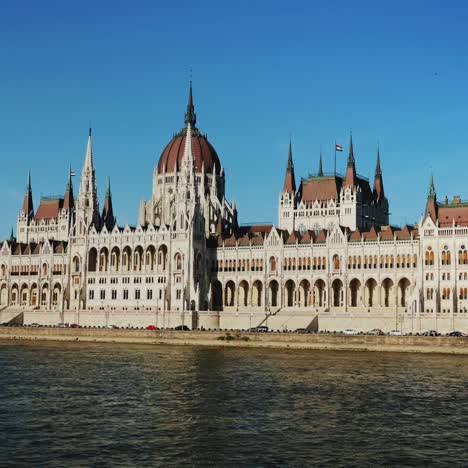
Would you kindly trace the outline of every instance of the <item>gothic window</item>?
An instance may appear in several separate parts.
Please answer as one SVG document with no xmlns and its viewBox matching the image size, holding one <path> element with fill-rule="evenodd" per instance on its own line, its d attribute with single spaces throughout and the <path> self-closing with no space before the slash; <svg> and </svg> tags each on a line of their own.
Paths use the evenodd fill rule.
<svg viewBox="0 0 468 468">
<path fill-rule="evenodd" d="M 433 252 L 431 247 L 428 247 L 425 253 L 425 264 L 426 266 L 430 266 L 434 265 L 434 252 Z"/>
<path fill-rule="evenodd" d="M 333 257 L 333 266 L 334 270 L 339 270 L 340 268 L 340 260 L 339 256 L 335 254 Z"/>
<path fill-rule="evenodd" d="M 464 245 L 462 245 L 459 251 L 459 255 L 458 262 L 460 265 L 464 265 L 468 264 L 468 253 Z"/>
<path fill-rule="evenodd" d="M 276 270 L 276 258 L 272 256 L 271 258 L 270 256 L 270 270 L 271 272 L 275 272 Z"/>
</svg>

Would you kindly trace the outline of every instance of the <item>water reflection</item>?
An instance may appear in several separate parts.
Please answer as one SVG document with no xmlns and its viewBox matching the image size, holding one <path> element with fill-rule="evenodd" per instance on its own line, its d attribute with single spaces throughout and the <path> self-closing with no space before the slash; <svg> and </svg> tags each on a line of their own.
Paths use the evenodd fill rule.
<svg viewBox="0 0 468 468">
<path fill-rule="evenodd" d="M 0 346 L 0 436 L 4 441 L 0 456 L 0 465 L 63 466 L 351 466 L 402 465 L 421 466 L 434 463 L 459 466 L 465 464 L 467 452 L 465 440 L 468 435 L 468 359 L 464 356 L 266 350 L 183 347 L 154 347 L 74 343 L 62 344 L 6 343 Z"/>
</svg>

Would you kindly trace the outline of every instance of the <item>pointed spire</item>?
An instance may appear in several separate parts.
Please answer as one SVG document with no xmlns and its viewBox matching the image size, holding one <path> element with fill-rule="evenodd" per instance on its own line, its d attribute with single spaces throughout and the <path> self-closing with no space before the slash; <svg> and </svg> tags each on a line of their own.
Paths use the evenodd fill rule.
<svg viewBox="0 0 468 468">
<path fill-rule="evenodd" d="M 384 187 L 383 183 L 382 172 L 380 162 L 380 150 L 378 145 L 377 154 L 377 158 L 375 174 L 374 183 L 373 196 L 374 194 L 374 200 L 377 204 L 381 202 L 384 198 Z"/>
<path fill-rule="evenodd" d="M 355 165 L 354 151 L 353 147 L 352 132 L 350 138 L 350 144 L 349 151 L 345 181 L 345 187 L 355 187 L 357 181 Z"/>
<path fill-rule="evenodd" d="M 437 202 L 435 186 L 434 181 L 433 174 L 431 173 L 429 188 L 426 206 L 426 216 L 430 216 L 433 221 L 436 222 L 438 215 L 438 206 Z"/>
<path fill-rule="evenodd" d="M 319 166 L 318 170 L 318 174 L 316 174 L 320 177 L 323 177 L 323 170 L 322 155 L 322 151 L 320 150 Z"/>
<path fill-rule="evenodd" d="M 105 197 L 104 205 L 102 215 L 102 225 L 107 227 L 108 231 L 112 230 L 115 224 L 115 218 L 113 212 L 113 208 L 111 190 L 110 181 L 110 177 L 108 177 L 107 187 Z"/>
<path fill-rule="evenodd" d="M 11 229 L 10 240 L 10 242 L 14 242 L 15 239 L 14 236 L 13 226 Z"/>
<path fill-rule="evenodd" d="M 69 210 L 74 207 L 74 196 L 73 191 L 72 176 L 72 172 L 71 167 L 70 165 L 69 171 L 69 175 L 66 188 L 66 192 L 65 192 L 63 208 Z"/>
<path fill-rule="evenodd" d="M 284 183 L 283 192 L 292 193 L 293 195 L 296 191 L 296 187 L 294 171 L 294 166 L 292 154 L 292 143 L 290 138 L 288 154 L 288 161 L 286 171 L 285 179 Z"/>
<path fill-rule="evenodd" d="M 348 166 L 349 168 L 352 163 L 354 165 L 355 162 L 353 144 L 352 135 L 352 131 L 350 134 L 350 143 L 348 159 Z"/>
<path fill-rule="evenodd" d="M 377 152 L 377 160 L 375 174 L 376 177 L 382 175 L 380 160 L 380 149 L 378 145 Z"/>
<path fill-rule="evenodd" d="M 34 216 L 33 200 L 32 195 L 31 180 L 31 176 L 30 171 L 28 171 L 27 184 L 23 202 L 22 211 L 26 216 L 29 222 Z"/>
<path fill-rule="evenodd" d="M 185 124 L 189 123 L 194 127 L 196 123 L 196 115 L 194 109 L 193 101 L 192 88 L 192 81 L 190 80 L 189 94 L 187 108 L 185 116 Z"/>
<path fill-rule="evenodd" d="M 84 232 L 84 226 L 88 227 L 94 224 L 98 229 L 100 222 L 99 203 L 98 203 L 94 164 L 93 160 L 92 137 L 92 132 L 90 127 L 89 130 L 85 159 L 83 167 L 79 191 L 76 204 L 77 208 L 77 212 L 80 219 L 80 228 L 82 235 Z"/>
<path fill-rule="evenodd" d="M 85 163 L 85 167 L 87 166 L 91 166 L 93 165 L 93 161 L 92 142 L 92 130 L 93 129 L 89 128 L 88 139 L 86 154 Z"/>
<path fill-rule="evenodd" d="M 428 200 L 431 200 L 436 201 L 436 194 L 434 180 L 433 175 L 431 172 L 430 181 L 428 195 Z"/>
</svg>

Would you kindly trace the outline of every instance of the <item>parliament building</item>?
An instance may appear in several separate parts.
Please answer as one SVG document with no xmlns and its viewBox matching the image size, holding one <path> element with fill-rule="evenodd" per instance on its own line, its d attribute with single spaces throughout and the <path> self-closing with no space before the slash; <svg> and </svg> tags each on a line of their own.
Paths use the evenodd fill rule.
<svg viewBox="0 0 468 468">
<path fill-rule="evenodd" d="M 63 322 L 91 325 L 146 326 L 172 327 L 183 324 L 193 328 L 243 329 L 263 324 L 276 331 L 303 328 L 314 330 L 342 330 L 348 328 L 364 331 L 376 328 L 414 333 L 434 329 L 444 332 L 456 330 L 468 332 L 468 204 L 457 197 L 439 202 L 432 177 L 426 199 L 420 198 L 426 212 L 417 225 L 394 227 L 389 222 L 389 202 L 385 193 L 379 150 L 377 148 L 375 174 L 369 179 L 357 174 L 357 161 L 351 135 L 345 174 L 324 173 L 320 157 L 316 174 L 298 181 L 295 174 L 292 148 L 290 143 L 283 187 L 278 187 L 278 225 L 240 225 L 236 206 L 225 198 L 225 171 L 215 149 L 198 127 L 190 86 L 184 126 L 165 147 L 153 172 L 151 197 L 140 203 L 137 226 L 119 226 L 114 211 L 109 181 L 102 205 L 98 200 L 91 129 L 78 191 L 75 197 L 71 174 L 67 180 L 63 197 L 43 197 L 36 210 L 33 205 L 32 184 L 29 175 L 22 206 L 17 219 L 16 235 L 0 243 L 0 321 L 4 322 L 21 315 L 25 323 L 53 324 Z"/>
</svg>

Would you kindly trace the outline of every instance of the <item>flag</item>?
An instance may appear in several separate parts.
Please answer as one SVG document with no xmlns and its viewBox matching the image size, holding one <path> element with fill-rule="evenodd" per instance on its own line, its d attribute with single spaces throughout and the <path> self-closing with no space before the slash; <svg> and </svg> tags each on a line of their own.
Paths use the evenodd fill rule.
<svg viewBox="0 0 468 468">
<path fill-rule="evenodd" d="M 70 176 L 76 176 L 76 172 L 71 170 L 70 171 Z"/>
<path fill-rule="evenodd" d="M 336 144 L 335 145 L 335 150 L 338 151 L 342 152 L 343 150 L 343 146 Z"/>
</svg>

